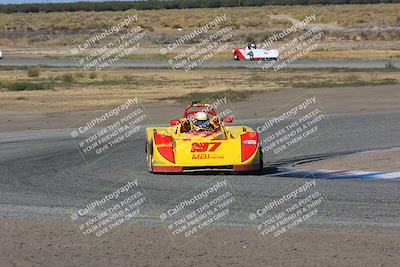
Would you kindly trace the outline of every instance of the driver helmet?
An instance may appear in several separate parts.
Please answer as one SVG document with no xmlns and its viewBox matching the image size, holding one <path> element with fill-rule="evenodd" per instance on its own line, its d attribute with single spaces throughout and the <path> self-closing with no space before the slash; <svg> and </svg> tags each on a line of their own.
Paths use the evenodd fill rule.
<svg viewBox="0 0 400 267">
<path fill-rule="evenodd" d="M 207 128 L 210 124 L 210 122 L 208 116 L 206 112 L 197 112 L 194 117 L 193 124 L 194 122 L 194 125 L 202 129 Z"/>
<path fill-rule="evenodd" d="M 257 47 L 255 43 L 251 43 L 249 46 L 250 49 L 256 49 Z"/>
</svg>

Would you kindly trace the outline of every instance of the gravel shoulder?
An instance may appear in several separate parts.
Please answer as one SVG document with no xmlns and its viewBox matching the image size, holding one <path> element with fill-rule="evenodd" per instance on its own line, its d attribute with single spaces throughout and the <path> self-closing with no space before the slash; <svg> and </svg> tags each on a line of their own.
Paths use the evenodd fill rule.
<svg viewBox="0 0 400 267">
<path fill-rule="evenodd" d="M 3 241 L 0 245 L 0 265 L 5 267 L 10 266 L 138 266 L 309 266 L 395 266 L 400 260 L 400 256 L 397 252 L 400 245 L 400 236 L 391 234 L 311 232 L 299 231 L 289 235 L 272 247 L 265 248 L 252 230 L 226 228 L 208 232 L 205 236 L 196 239 L 181 249 L 174 249 L 165 231 L 161 227 L 138 226 L 128 226 L 109 239 L 89 248 L 83 242 L 80 236 L 66 223 L 29 220 L 0 219 L 0 230 Z"/>
<path fill-rule="evenodd" d="M 377 151 L 370 151 L 329 159 L 302 164 L 297 165 L 296 167 L 307 169 L 320 169 L 339 170 L 362 171 L 371 171 L 392 172 L 396 172 L 400 171 L 400 148 L 394 148 L 392 149 L 383 150 Z"/>
</svg>

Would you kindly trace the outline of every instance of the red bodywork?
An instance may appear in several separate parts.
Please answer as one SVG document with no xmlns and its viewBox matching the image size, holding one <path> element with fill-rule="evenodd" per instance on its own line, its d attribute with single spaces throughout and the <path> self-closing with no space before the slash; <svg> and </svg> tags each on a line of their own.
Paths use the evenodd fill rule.
<svg viewBox="0 0 400 267">
<path fill-rule="evenodd" d="M 154 141 L 157 151 L 168 161 L 173 164 L 176 164 L 174 152 L 173 139 L 171 135 L 159 134 L 154 128 Z M 241 143 L 241 161 L 244 162 L 250 158 L 256 151 L 258 147 L 258 134 L 254 132 L 247 132 L 244 127 L 244 133 L 240 135 Z M 212 152 L 216 151 L 221 144 L 221 140 L 226 140 L 227 138 L 226 134 L 222 134 L 220 138 L 214 138 L 206 142 L 202 142 L 192 143 L 190 148 L 191 152 L 196 153 Z M 206 113 L 214 118 L 217 118 L 217 114 L 215 110 L 211 105 L 205 104 L 190 104 L 184 109 L 183 118 L 188 119 L 197 112 L 201 111 Z M 155 173 L 173 173 L 182 172 L 188 169 L 180 166 L 152 166 L 151 171 Z M 250 164 L 246 165 L 231 165 L 231 170 L 238 172 L 249 171 L 255 171 L 260 170 L 260 164 Z M 203 132 L 190 131 L 185 133 L 191 135 L 202 135 L 206 137 L 224 131 L 224 126 L 215 131 Z M 170 120 L 170 125 L 175 126 L 181 123 L 180 119 Z M 232 122 L 232 117 L 225 117 L 224 122 L 228 123 Z M 181 139 L 180 141 L 191 141 L 190 137 L 185 139 Z M 192 108 L 196 108 L 196 110 L 191 110 Z M 218 119 L 218 125 L 220 122 Z"/>
<path fill-rule="evenodd" d="M 238 57 L 238 60 L 244 60 L 245 58 L 241 51 L 239 50 L 241 49 L 245 49 L 243 48 L 234 48 L 233 50 L 233 54 L 234 54 L 236 53 Z"/>
</svg>

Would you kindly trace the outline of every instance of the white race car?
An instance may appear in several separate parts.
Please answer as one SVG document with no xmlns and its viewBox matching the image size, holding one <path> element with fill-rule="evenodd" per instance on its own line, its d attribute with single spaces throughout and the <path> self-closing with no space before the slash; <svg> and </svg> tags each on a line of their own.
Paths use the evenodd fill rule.
<svg viewBox="0 0 400 267">
<path fill-rule="evenodd" d="M 273 49 L 269 50 L 259 48 L 254 44 L 249 44 L 249 45 L 243 48 L 236 48 L 232 49 L 233 59 L 238 61 L 241 60 L 278 60 L 279 55 L 279 51 L 277 49 Z"/>
<path fill-rule="evenodd" d="M 0 49 L 0 61 L 2 58 L 2 51 Z"/>
</svg>

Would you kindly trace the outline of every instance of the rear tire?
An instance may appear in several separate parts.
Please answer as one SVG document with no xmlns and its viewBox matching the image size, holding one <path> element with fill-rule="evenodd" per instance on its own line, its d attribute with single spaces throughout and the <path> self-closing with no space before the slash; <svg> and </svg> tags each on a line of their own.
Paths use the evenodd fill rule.
<svg viewBox="0 0 400 267">
<path fill-rule="evenodd" d="M 239 61 L 239 58 L 237 53 L 236 52 L 233 54 L 233 58 L 235 61 Z"/>
<path fill-rule="evenodd" d="M 264 167 L 263 156 L 262 149 L 260 146 L 259 151 L 259 160 L 260 168 L 259 166 L 258 174 L 263 174 Z"/>
<path fill-rule="evenodd" d="M 152 147 L 152 142 L 150 143 L 149 144 L 147 140 L 146 143 L 145 151 L 146 153 L 146 158 L 148 169 L 149 172 L 152 173 L 152 149 L 153 145 Z"/>
</svg>

